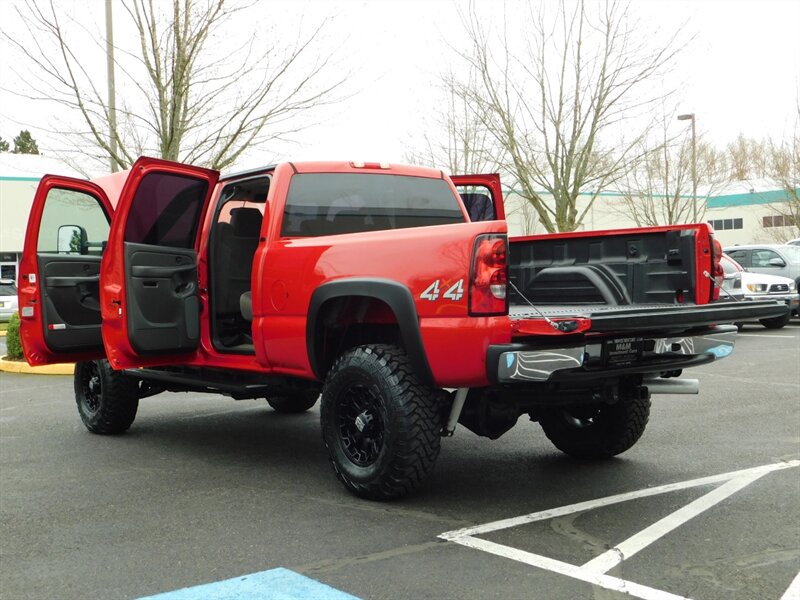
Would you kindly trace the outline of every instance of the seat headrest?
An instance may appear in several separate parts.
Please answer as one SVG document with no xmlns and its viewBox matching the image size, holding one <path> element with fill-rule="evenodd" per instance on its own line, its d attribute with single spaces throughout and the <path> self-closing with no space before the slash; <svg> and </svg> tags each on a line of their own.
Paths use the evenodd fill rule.
<svg viewBox="0 0 800 600">
<path fill-rule="evenodd" d="M 260 211 L 255 208 L 240 207 L 231 210 L 231 225 L 233 229 L 233 235 L 237 237 L 257 238 L 259 237 L 263 217 Z"/>
<path fill-rule="evenodd" d="M 494 220 L 496 218 L 494 214 L 494 207 L 491 198 L 487 195 L 483 193 L 462 193 L 461 197 L 467 209 L 471 221 L 475 222 L 480 221 Z"/>
</svg>

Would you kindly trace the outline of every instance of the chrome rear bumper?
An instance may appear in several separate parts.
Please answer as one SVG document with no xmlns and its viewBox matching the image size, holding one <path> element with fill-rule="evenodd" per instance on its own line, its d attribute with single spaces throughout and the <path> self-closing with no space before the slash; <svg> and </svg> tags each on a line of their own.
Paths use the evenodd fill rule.
<svg viewBox="0 0 800 600">
<path fill-rule="evenodd" d="M 538 349 L 517 344 L 490 347 L 490 376 L 495 375 L 497 383 L 563 381 L 569 379 L 591 379 L 631 373 L 657 373 L 691 367 L 726 357 L 733 351 L 737 330 L 735 326 L 724 325 L 711 328 L 701 333 L 679 337 L 666 337 L 648 336 L 609 338 L 573 347 Z"/>
</svg>

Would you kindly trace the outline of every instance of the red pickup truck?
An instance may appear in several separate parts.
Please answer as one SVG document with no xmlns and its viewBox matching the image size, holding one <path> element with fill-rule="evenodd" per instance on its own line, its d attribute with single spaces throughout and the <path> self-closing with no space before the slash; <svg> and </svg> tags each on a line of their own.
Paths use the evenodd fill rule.
<svg viewBox="0 0 800 600">
<path fill-rule="evenodd" d="M 677 378 L 683 369 L 719 359 L 731 353 L 737 328 L 723 323 L 781 316 L 787 308 L 776 303 L 714 303 L 721 280 L 720 248 L 707 224 L 538 236 L 508 240 L 498 175 L 447 177 L 441 171 L 420 167 L 348 162 L 284 163 L 221 178 L 216 171 L 143 157 L 129 171 L 93 182 L 46 175 L 39 185 L 28 224 L 19 289 L 22 344 L 30 365 L 76 360 L 75 391 L 80 416 L 90 432 L 116 434 L 132 426 L 140 399 L 165 391 L 210 391 L 241 399 L 265 398 L 277 412 L 305 412 L 321 397 L 321 431 L 336 475 L 349 490 L 363 497 L 386 499 L 402 496 L 420 485 L 435 463 L 443 436 L 452 435 L 457 423 L 493 440 L 509 430 L 523 413 L 538 421 L 556 447 L 573 456 L 604 459 L 627 450 L 639 439 L 648 420 L 651 393 L 697 393 L 697 381 Z"/>
</svg>

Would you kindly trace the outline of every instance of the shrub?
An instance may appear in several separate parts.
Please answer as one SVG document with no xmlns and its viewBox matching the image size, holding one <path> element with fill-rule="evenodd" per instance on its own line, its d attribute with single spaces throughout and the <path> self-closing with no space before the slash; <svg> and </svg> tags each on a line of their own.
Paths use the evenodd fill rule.
<svg viewBox="0 0 800 600">
<path fill-rule="evenodd" d="M 18 313 L 14 313 L 11 317 L 9 321 L 6 337 L 7 355 L 8 358 L 14 360 L 19 360 L 23 359 L 23 352 L 20 337 L 20 318 Z"/>
</svg>

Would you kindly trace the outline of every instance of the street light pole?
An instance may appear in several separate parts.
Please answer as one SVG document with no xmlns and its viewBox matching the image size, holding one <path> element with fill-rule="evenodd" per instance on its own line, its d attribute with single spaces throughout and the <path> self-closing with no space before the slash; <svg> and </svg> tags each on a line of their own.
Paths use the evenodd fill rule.
<svg viewBox="0 0 800 600">
<path fill-rule="evenodd" d="M 117 134 L 116 111 L 115 88 L 114 51 L 113 33 L 112 0 L 106 0 L 105 5 L 107 66 L 108 97 L 109 141 L 111 151 L 110 164 L 111 173 L 118 171 L 118 166 L 115 159 L 117 152 Z"/>
<path fill-rule="evenodd" d="M 698 219 L 697 208 L 697 171 L 696 148 L 696 121 L 694 112 L 689 114 L 684 114 L 677 116 L 678 120 L 691 120 L 691 127 L 692 139 L 691 143 L 692 157 L 692 208 L 693 222 L 696 223 Z"/>
</svg>

